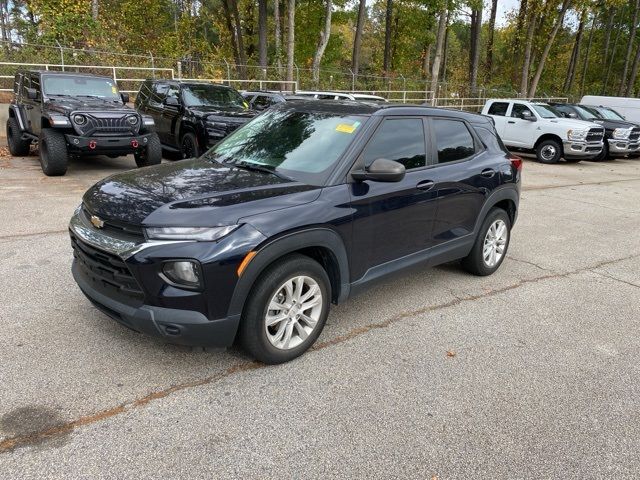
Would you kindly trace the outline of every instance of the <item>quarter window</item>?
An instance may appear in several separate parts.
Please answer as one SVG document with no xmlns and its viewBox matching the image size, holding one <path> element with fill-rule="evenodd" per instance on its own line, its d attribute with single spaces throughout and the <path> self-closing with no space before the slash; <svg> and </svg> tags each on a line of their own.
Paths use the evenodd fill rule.
<svg viewBox="0 0 640 480">
<path fill-rule="evenodd" d="M 423 124 L 421 119 L 413 118 L 405 119 L 388 119 L 379 127 L 367 145 L 363 154 L 365 165 L 369 165 L 375 160 L 381 158 L 396 161 L 403 164 L 407 170 L 424 167 L 426 163 L 425 141 Z"/>
<path fill-rule="evenodd" d="M 438 155 L 438 163 L 444 163 L 462 160 L 475 154 L 475 147 L 474 140 L 466 125 L 462 122 L 453 120 L 438 119 L 434 119 L 432 123 L 435 136 Z"/>
<path fill-rule="evenodd" d="M 506 116 L 507 111 L 508 107 L 509 104 L 505 102 L 495 102 L 491 104 L 491 105 L 488 112 L 489 115 L 502 116 Z"/>
</svg>

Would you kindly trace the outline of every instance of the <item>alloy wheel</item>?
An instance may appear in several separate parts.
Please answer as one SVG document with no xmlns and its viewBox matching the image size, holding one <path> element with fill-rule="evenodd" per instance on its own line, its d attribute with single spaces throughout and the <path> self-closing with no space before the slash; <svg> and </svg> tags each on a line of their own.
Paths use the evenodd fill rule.
<svg viewBox="0 0 640 480">
<path fill-rule="evenodd" d="M 289 279 L 278 288 L 270 301 L 264 320 L 265 329 L 268 341 L 275 347 L 282 350 L 289 350 L 295 348 L 304 342 L 314 330 L 321 317 L 323 308 L 323 300 L 321 288 L 313 278 L 301 275 Z"/>
<path fill-rule="evenodd" d="M 488 267 L 492 268 L 498 264 L 502 258 L 504 254 L 508 237 L 508 232 L 507 227 L 504 221 L 500 219 L 496 219 L 490 226 L 485 237 L 483 247 L 483 261 Z"/>
</svg>

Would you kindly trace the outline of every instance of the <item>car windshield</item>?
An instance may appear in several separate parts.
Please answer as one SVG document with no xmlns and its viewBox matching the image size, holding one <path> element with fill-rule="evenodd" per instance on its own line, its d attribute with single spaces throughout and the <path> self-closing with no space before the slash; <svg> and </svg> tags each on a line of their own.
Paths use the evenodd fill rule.
<svg viewBox="0 0 640 480">
<path fill-rule="evenodd" d="M 602 117 L 598 112 L 591 108 L 577 105 L 573 106 L 579 113 L 581 118 L 585 120 L 594 120 L 601 119 Z"/>
<path fill-rule="evenodd" d="M 203 106 L 220 107 L 226 107 L 247 108 L 246 101 L 239 93 L 232 89 L 220 86 L 203 84 L 201 85 L 187 85 L 183 86 L 182 91 L 183 98 L 186 106 L 195 107 Z"/>
<path fill-rule="evenodd" d="M 549 105 L 543 104 L 531 104 L 535 110 L 541 117 L 546 119 L 551 118 L 561 117 L 558 111 Z"/>
<path fill-rule="evenodd" d="M 311 185 L 323 185 L 333 170 L 337 161 L 365 122 L 366 117 L 319 112 L 284 110 L 270 110 L 259 116 L 212 148 L 205 156 L 221 163 L 250 167 L 260 167 Z"/>
<path fill-rule="evenodd" d="M 614 110 L 604 107 L 593 107 L 601 116 L 602 118 L 610 120 L 620 120 L 625 121 L 626 119 L 624 117 Z"/>
<path fill-rule="evenodd" d="M 104 99 L 121 101 L 117 86 L 113 80 L 109 78 L 99 77 L 91 77 L 64 75 L 52 75 L 48 76 L 43 76 L 43 91 L 46 96 L 81 96 L 94 97 Z"/>
</svg>

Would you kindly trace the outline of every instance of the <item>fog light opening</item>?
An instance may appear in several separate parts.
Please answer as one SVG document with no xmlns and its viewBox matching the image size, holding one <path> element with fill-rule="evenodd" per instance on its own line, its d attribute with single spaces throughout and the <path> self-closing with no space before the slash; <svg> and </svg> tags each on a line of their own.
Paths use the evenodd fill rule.
<svg viewBox="0 0 640 480">
<path fill-rule="evenodd" d="M 200 289 L 202 285 L 202 276 L 199 262 L 192 260 L 177 260 L 175 261 L 168 261 L 163 264 L 162 269 L 162 275 L 169 284 L 179 287 L 191 289 Z"/>
</svg>

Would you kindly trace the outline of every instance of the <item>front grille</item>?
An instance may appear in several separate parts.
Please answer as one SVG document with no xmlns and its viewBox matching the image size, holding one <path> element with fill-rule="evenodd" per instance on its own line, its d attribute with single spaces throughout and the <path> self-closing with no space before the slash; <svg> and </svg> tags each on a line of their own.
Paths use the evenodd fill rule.
<svg viewBox="0 0 640 480">
<path fill-rule="evenodd" d="M 638 140 L 640 137 L 640 128 L 636 127 L 631 130 L 631 132 L 629 138 L 632 141 Z"/>
<path fill-rule="evenodd" d="M 142 227 L 138 225 L 135 225 L 110 219 L 102 219 L 104 225 L 101 229 L 102 232 L 114 236 L 119 239 L 138 243 L 144 241 L 145 239 Z M 85 217 L 87 225 L 91 225 L 91 218 L 94 214 L 83 204 L 82 212 Z"/>
<path fill-rule="evenodd" d="M 77 125 L 74 121 L 74 126 L 78 134 L 85 136 L 94 135 L 102 136 L 125 135 L 137 135 L 141 122 L 138 115 L 138 122 L 133 126 L 128 123 L 127 118 L 133 113 L 107 113 L 95 114 L 80 112 L 76 112 L 70 116 L 73 119 L 76 113 L 82 115 L 86 118 L 86 123 L 82 125 Z"/>
<path fill-rule="evenodd" d="M 603 139 L 604 135 L 604 129 L 602 128 L 591 128 L 587 134 L 586 140 L 589 142 L 601 141 Z"/>
<path fill-rule="evenodd" d="M 84 274 L 93 284 L 95 289 L 128 304 L 141 305 L 144 297 L 143 292 L 127 266 L 120 257 L 89 245 L 81 240 L 72 233 L 71 240 L 74 256 Z"/>
</svg>

